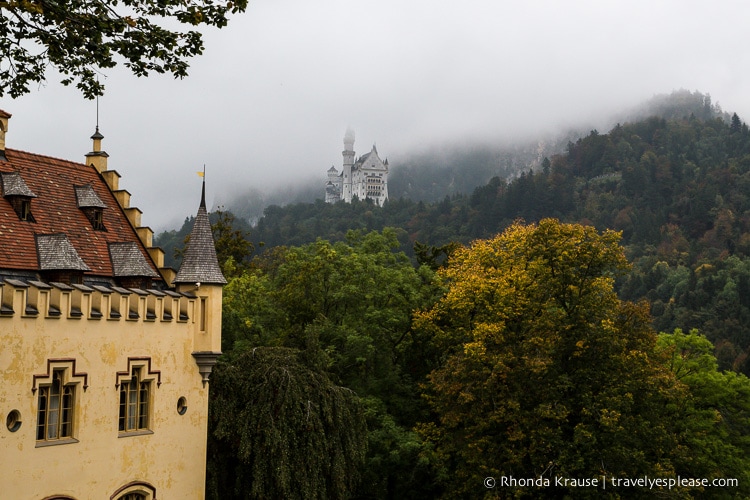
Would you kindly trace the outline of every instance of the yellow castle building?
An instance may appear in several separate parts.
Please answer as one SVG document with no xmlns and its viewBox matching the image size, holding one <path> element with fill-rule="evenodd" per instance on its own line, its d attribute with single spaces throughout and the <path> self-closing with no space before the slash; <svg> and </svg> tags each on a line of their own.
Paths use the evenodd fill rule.
<svg viewBox="0 0 750 500">
<path fill-rule="evenodd" d="M 205 183 L 189 244 L 179 271 L 165 268 L 163 251 L 152 244 L 153 230 L 141 225 L 141 210 L 130 206 L 130 194 L 119 186 L 120 174 L 107 168 L 108 154 L 101 149 L 102 134 L 93 134 L 93 147 L 83 164 L 6 148 L 10 113 L 0 110 L 0 443 L 0 498 L 19 500 L 142 500 L 203 499 L 205 484 L 209 374 L 220 353 L 222 284 L 227 283 L 219 267 L 205 204 Z"/>
</svg>

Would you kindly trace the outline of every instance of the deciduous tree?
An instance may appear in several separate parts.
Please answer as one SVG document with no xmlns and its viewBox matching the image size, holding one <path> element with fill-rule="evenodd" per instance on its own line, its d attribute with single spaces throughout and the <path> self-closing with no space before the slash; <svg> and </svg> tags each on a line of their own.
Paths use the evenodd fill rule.
<svg viewBox="0 0 750 500">
<path fill-rule="evenodd" d="M 387 228 L 380 232 L 349 231 L 346 242 L 332 243 L 324 240 L 298 247 L 278 247 L 254 259 L 252 267 L 239 276 L 233 277 L 225 288 L 223 338 L 225 352 L 242 345 L 289 347 L 299 349 L 306 363 L 326 372 L 334 383 L 353 390 L 362 402 L 368 429 L 364 435 L 369 443 L 363 474 L 363 488 L 357 492 L 357 498 L 381 498 L 397 494 L 417 498 L 431 498 L 434 490 L 433 481 L 426 477 L 430 469 L 418 457 L 422 441 L 411 428 L 427 411 L 419 395 L 418 381 L 426 372 L 421 340 L 412 338 L 411 311 L 431 303 L 437 294 L 433 271 L 427 266 L 415 268 L 404 253 L 398 251 L 398 231 Z"/>
<path fill-rule="evenodd" d="M 414 327 L 429 333 L 447 353 L 443 365 L 431 373 L 426 393 L 438 419 L 421 427 L 421 434 L 435 445 L 433 458 L 442 464 L 443 478 L 450 494 L 467 498 L 484 495 L 483 478 L 488 476 L 549 477 L 588 478 L 607 476 L 630 477 L 645 474 L 662 476 L 674 473 L 675 454 L 679 454 L 678 437 L 671 427 L 673 405 L 684 391 L 671 372 L 658 362 L 654 352 L 656 336 L 649 326 L 648 307 L 619 301 L 613 289 L 614 275 L 628 266 L 617 233 L 546 219 L 535 225 L 515 224 L 494 239 L 478 241 L 452 255 L 450 266 L 441 272 L 448 281 L 449 291 L 436 306 L 417 315 Z M 602 495 L 601 490 L 574 491 L 576 497 Z M 551 489 L 543 494 L 563 496 L 574 492 Z M 531 490 L 505 493 L 536 496 L 541 492 Z"/>
<path fill-rule="evenodd" d="M 211 382 L 210 416 L 208 497 L 218 499 L 341 499 L 350 497 L 358 482 L 365 455 L 367 436 L 362 404 L 352 391 L 333 384 L 323 372 L 305 363 L 294 349 L 258 347 L 254 348 L 236 348 L 230 356 L 221 360 L 214 369 Z"/>
<path fill-rule="evenodd" d="M 694 451 L 678 466 L 692 477 L 721 478 L 738 479 L 736 487 L 711 490 L 711 498 L 734 498 L 747 497 L 750 492 L 750 401 L 750 379 L 745 375 L 730 371 L 719 371 L 717 360 L 714 354 L 714 347 L 709 340 L 694 330 L 686 334 L 679 328 L 672 333 L 659 333 L 657 349 L 665 355 L 665 363 L 681 382 L 689 387 L 689 393 L 680 403 L 681 416 L 675 423 L 683 442 Z"/>
<path fill-rule="evenodd" d="M 63 75 L 62 83 L 66 85 L 74 83 L 88 99 L 102 94 L 104 87 L 96 78 L 100 70 L 113 67 L 122 61 L 136 76 L 147 76 L 150 72 L 171 74 L 178 78 L 187 77 L 188 59 L 203 52 L 202 36 L 198 31 L 185 29 L 202 25 L 221 27 L 226 26 L 230 14 L 244 12 L 248 0 L 127 0 L 120 2 L 113 0 L 0 0 L 0 98 L 6 94 L 16 97 L 29 92 L 31 84 L 43 82 L 48 68 L 53 67 Z"/>
</svg>

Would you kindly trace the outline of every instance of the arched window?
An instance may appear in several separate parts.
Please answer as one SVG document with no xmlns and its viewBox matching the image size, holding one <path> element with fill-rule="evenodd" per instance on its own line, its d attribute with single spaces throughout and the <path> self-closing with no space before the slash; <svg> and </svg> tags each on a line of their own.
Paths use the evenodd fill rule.
<svg viewBox="0 0 750 500">
<path fill-rule="evenodd" d="M 109 500 L 157 500 L 156 492 L 156 488 L 148 483 L 141 481 L 134 481 L 123 486 L 113 493 Z"/>
<path fill-rule="evenodd" d="M 77 402 L 77 389 L 82 381 L 84 392 L 87 387 L 87 374 L 75 372 L 75 359 L 50 359 L 47 363 L 47 373 L 34 375 L 33 380 L 32 392 L 37 392 L 37 423 L 36 434 L 37 446 L 44 446 L 52 444 L 74 443 L 76 431 L 75 424 L 75 418 Z"/>
<path fill-rule="evenodd" d="M 117 373 L 116 387 L 119 392 L 119 404 L 118 427 L 120 436 L 149 434 L 153 433 L 151 429 L 152 419 L 152 393 L 155 381 L 158 388 L 161 382 L 161 371 L 151 369 L 151 359 L 147 357 L 128 357 L 128 369 Z"/>
<path fill-rule="evenodd" d="M 119 498 L 118 500 L 147 500 L 147 496 L 144 494 L 136 492 L 132 493 L 127 493 L 120 497 Z"/>
<path fill-rule="evenodd" d="M 138 367 L 133 367 L 131 379 L 122 381 L 120 385 L 120 397 L 119 428 L 120 432 L 129 432 L 143 430 L 149 429 L 149 409 L 151 386 L 151 380 L 144 381 L 141 374 L 142 368 Z"/>
</svg>

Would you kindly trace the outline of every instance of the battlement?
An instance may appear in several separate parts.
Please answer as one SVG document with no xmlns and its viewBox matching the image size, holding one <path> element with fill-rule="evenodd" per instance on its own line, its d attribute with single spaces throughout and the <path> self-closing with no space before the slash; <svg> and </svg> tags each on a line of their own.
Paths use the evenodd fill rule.
<svg viewBox="0 0 750 500">
<path fill-rule="evenodd" d="M 58 321 L 62 320 L 146 323 L 193 323 L 199 298 L 191 293 L 168 290 L 144 290 L 136 288 L 107 287 L 98 285 L 90 286 L 78 284 L 51 283 L 29 280 L 6 279 L 0 282 L 0 326 L 6 318 L 15 318 Z"/>
</svg>

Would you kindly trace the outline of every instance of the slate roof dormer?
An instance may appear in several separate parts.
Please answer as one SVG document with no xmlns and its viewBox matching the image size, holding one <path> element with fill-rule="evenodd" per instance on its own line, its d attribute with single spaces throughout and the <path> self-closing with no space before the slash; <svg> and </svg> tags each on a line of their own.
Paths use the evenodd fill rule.
<svg viewBox="0 0 750 500">
<path fill-rule="evenodd" d="M 82 186 L 74 186 L 78 208 L 107 208 L 107 206 L 96 193 L 90 183 Z"/>
<path fill-rule="evenodd" d="M 83 212 L 89 220 L 92 226 L 95 230 L 102 231 L 106 230 L 104 224 L 103 210 L 108 207 L 96 193 L 90 183 L 82 186 L 74 186 L 75 193 L 78 206 Z"/>
<path fill-rule="evenodd" d="M 2 172 L 0 175 L 0 179 L 2 183 L 3 196 L 7 198 L 14 196 L 19 196 L 31 198 L 36 198 L 37 196 L 27 186 L 19 172 Z"/>
<path fill-rule="evenodd" d="M 135 242 L 118 242 L 109 244 L 109 250 L 115 277 L 119 278 L 126 277 L 143 277 L 156 278 L 159 276 L 151 267 Z"/>
<path fill-rule="evenodd" d="M 0 183 L 3 193 L 3 197 L 7 199 L 21 221 L 36 222 L 31 212 L 31 199 L 38 196 L 29 189 L 19 172 L 2 172 L 0 175 Z"/>
<path fill-rule="evenodd" d="M 90 270 L 89 266 L 83 261 L 65 234 L 59 233 L 60 234 L 36 235 L 36 242 L 39 265 L 39 269 L 43 271 L 60 271 L 65 270 L 86 271 Z"/>
<path fill-rule="evenodd" d="M 205 179 L 202 188 L 201 202 L 190 234 L 190 238 L 179 270 L 174 280 L 174 284 L 183 283 L 195 283 L 221 285 L 228 283 L 219 265 L 212 231 L 205 203 Z"/>
<path fill-rule="evenodd" d="M 0 163 L 0 184 L 4 184 L 8 192 L 27 195 L 35 221 L 30 223 L 21 219 L 7 198 L 0 199 L 0 271 L 9 274 L 20 272 L 41 273 L 44 280 L 54 276 L 54 281 L 65 281 L 70 273 L 59 273 L 40 265 L 36 235 L 64 234 L 70 244 L 89 269 L 71 270 L 85 282 L 118 283 L 109 250 L 109 243 L 133 242 L 136 246 L 155 276 L 159 269 L 103 176 L 93 166 L 13 149 L 6 149 L 7 163 Z M 92 231 L 92 223 L 80 205 L 102 205 L 103 222 L 107 229 Z M 154 283 L 142 285 L 151 288 L 163 281 L 159 278 L 153 278 Z M 16 179 L 22 179 L 28 191 L 16 183 Z M 91 186 L 81 191 L 80 186 Z"/>
</svg>

